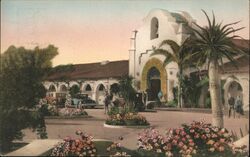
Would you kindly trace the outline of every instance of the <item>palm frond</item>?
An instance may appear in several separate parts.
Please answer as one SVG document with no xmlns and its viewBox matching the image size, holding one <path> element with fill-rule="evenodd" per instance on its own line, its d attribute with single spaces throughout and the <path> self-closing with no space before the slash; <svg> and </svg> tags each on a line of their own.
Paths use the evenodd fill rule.
<svg viewBox="0 0 250 157">
<path fill-rule="evenodd" d="M 168 56 L 170 57 L 166 57 L 163 63 L 163 67 L 166 67 L 169 63 L 173 61 L 172 57 Z"/>
<path fill-rule="evenodd" d="M 178 52 L 180 48 L 180 47 L 175 41 L 171 40 L 164 40 L 164 42 L 163 40 L 159 46 L 160 47 L 164 46 L 165 45 L 169 45 L 171 48 L 173 52 L 174 53 L 178 53 Z"/>
<path fill-rule="evenodd" d="M 242 21 L 237 21 L 235 22 L 224 25 L 221 29 L 222 32 L 224 32 L 224 29 L 228 28 L 229 26 L 238 24 L 238 23 Z"/>
<path fill-rule="evenodd" d="M 205 15 L 207 19 L 209 26 L 210 29 L 212 27 L 211 22 L 206 12 L 202 9 L 202 11 Z"/>
<path fill-rule="evenodd" d="M 158 55 L 163 55 L 167 57 L 167 56 L 172 55 L 171 52 L 168 51 L 168 50 L 157 48 L 159 49 L 153 48 L 153 53 L 149 55 L 151 56 Z"/>
</svg>

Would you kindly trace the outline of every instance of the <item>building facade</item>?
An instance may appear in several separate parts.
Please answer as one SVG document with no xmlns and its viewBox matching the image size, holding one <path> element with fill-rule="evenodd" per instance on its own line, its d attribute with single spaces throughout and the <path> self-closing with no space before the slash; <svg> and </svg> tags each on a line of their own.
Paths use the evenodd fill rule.
<svg viewBox="0 0 250 157">
<path fill-rule="evenodd" d="M 95 100 L 99 104 L 104 104 L 105 91 L 110 91 L 110 88 L 117 85 L 119 79 L 123 76 L 128 75 L 128 63 L 127 59 L 122 61 L 116 61 L 112 62 L 106 61 L 97 63 L 79 64 L 73 65 L 72 71 L 64 72 L 55 72 L 49 75 L 44 82 L 44 85 L 47 90 L 47 96 L 58 98 L 59 97 L 65 97 L 71 87 L 75 86 L 79 86 L 81 94 L 87 94 L 91 99 Z"/>
</svg>

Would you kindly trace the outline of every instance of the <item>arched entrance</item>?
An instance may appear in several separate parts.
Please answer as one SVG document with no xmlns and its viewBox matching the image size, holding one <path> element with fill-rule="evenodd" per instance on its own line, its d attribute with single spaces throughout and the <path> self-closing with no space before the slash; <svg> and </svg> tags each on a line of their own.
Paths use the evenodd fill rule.
<svg viewBox="0 0 250 157">
<path fill-rule="evenodd" d="M 56 90 L 56 89 L 55 85 L 51 84 L 48 89 L 47 96 L 50 97 L 55 97 L 56 95 L 55 96 Z"/>
<path fill-rule="evenodd" d="M 62 84 L 59 89 L 58 93 L 56 95 L 57 98 L 65 98 L 67 93 L 67 88 L 65 84 Z"/>
<path fill-rule="evenodd" d="M 142 91 L 146 91 L 146 89 L 151 89 L 151 93 L 152 92 L 154 93 L 149 95 L 151 95 L 151 99 L 157 98 L 157 95 L 160 90 L 162 91 L 164 99 L 167 100 L 167 73 L 163 65 L 162 61 L 156 58 L 152 58 L 146 63 L 142 71 L 141 82 L 141 89 Z"/>
<path fill-rule="evenodd" d="M 234 79 L 235 80 L 230 79 L 226 84 L 225 82 L 224 89 L 224 101 L 227 106 L 229 105 L 228 102 L 228 98 L 229 100 L 230 96 L 234 97 L 236 99 L 238 95 L 242 101 L 244 103 L 243 98 L 243 89 L 240 83 Z M 243 106 L 245 105 L 243 103 Z"/>
<path fill-rule="evenodd" d="M 147 82 L 148 92 L 147 90 L 148 94 L 148 100 L 153 101 L 153 100 L 157 100 L 157 96 L 158 94 L 161 90 L 161 83 L 160 74 L 159 70 L 155 67 L 153 67 L 149 69 L 147 76 Z"/>
<path fill-rule="evenodd" d="M 98 104 L 104 104 L 105 94 L 105 86 L 103 84 L 99 84 L 97 87 L 96 92 L 96 100 Z"/>
<path fill-rule="evenodd" d="M 231 82 L 231 83 L 228 90 L 228 94 L 232 95 L 233 97 L 237 97 L 238 96 L 242 97 L 242 88 L 240 84 L 238 82 L 235 81 Z"/>
<path fill-rule="evenodd" d="M 87 94 L 91 99 L 92 97 L 92 88 L 90 84 L 86 84 L 83 89 L 83 94 Z"/>
</svg>

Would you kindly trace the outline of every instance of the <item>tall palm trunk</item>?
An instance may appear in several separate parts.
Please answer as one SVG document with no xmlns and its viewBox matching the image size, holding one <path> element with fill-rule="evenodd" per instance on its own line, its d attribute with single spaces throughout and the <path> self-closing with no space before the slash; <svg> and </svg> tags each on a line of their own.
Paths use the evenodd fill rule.
<svg viewBox="0 0 250 157">
<path fill-rule="evenodd" d="M 215 126 L 223 128 L 222 127 L 224 126 L 223 121 L 223 116 L 222 105 L 220 99 L 220 87 L 219 80 L 220 82 L 218 68 L 219 67 L 215 59 L 213 59 L 210 61 L 209 68 L 209 85 L 211 101 L 212 111 L 212 125 Z"/>
<path fill-rule="evenodd" d="M 180 81 L 181 81 L 179 76 L 178 83 L 178 108 L 181 108 L 181 91 L 180 88 L 181 90 L 181 85 Z"/>
<path fill-rule="evenodd" d="M 183 71 L 181 66 L 179 70 L 178 83 L 178 107 L 181 108 L 183 107 L 182 90 L 182 82 L 183 78 L 182 80 L 183 75 Z"/>
</svg>

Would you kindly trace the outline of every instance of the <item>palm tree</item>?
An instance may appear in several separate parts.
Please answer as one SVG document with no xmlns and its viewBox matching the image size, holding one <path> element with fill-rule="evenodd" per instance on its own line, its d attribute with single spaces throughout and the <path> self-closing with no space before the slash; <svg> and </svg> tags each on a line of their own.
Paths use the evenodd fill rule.
<svg viewBox="0 0 250 157">
<path fill-rule="evenodd" d="M 164 55 L 165 57 L 165 59 L 163 65 L 164 67 L 168 65 L 170 62 L 174 62 L 177 63 L 179 69 L 178 76 L 178 107 L 183 107 L 182 90 L 183 71 L 186 68 L 190 66 L 190 60 L 189 60 L 191 56 L 189 52 L 190 50 L 189 41 L 191 40 L 188 38 L 180 45 L 175 42 L 176 41 L 170 40 L 166 40 L 162 41 L 158 48 L 153 47 L 153 53 L 150 55 Z M 162 47 L 166 45 L 167 45 L 171 47 L 172 52 L 162 48 Z"/>
<path fill-rule="evenodd" d="M 200 65 L 208 63 L 208 67 L 209 85 L 211 99 L 212 111 L 212 126 L 222 127 L 224 126 L 223 121 L 223 115 L 222 104 L 220 96 L 221 94 L 220 88 L 220 84 L 219 65 L 223 65 L 224 58 L 226 58 L 230 61 L 236 66 L 234 56 L 241 54 L 247 54 L 243 50 L 237 47 L 232 41 L 232 39 L 241 37 L 233 34 L 236 32 L 244 28 L 244 27 L 235 29 L 231 26 L 240 23 L 238 22 L 231 23 L 224 25 L 221 23 L 216 23 L 214 13 L 213 16 L 212 23 L 206 12 L 202 10 L 206 17 L 208 22 L 208 26 L 202 27 L 195 23 L 194 24 L 198 29 L 191 28 L 197 36 L 192 40 L 192 45 L 195 50 L 196 57 L 198 56 L 199 60 L 196 64 Z"/>
</svg>

